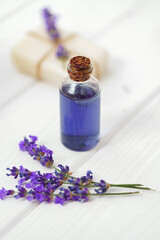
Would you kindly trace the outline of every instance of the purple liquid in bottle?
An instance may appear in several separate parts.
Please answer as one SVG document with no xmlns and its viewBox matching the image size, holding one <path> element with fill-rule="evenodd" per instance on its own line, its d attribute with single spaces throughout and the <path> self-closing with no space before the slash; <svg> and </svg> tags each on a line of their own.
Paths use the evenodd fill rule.
<svg viewBox="0 0 160 240">
<path fill-rule="evenodd" d="M 99 140 L 100 120 L 100 91 L 97 92 L 91 87 L 81 84 L 77 85 L 72 94 L 68 91 L 69 85 L 65 85 L 61 88 L 60 93 L 60 101 L 61 135 L 61 140 L 64 145 L 69 148 L 73 150 L 80 151 L 84 151 L 88 150 L 92 148 L 97 144 Z"/>
</svg>

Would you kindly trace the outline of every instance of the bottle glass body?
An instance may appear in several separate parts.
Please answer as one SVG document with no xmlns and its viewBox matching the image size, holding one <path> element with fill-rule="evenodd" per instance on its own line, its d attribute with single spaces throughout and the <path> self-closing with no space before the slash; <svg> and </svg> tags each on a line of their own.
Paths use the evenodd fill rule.
<svg viewBox="0 0 160 240">
<path fill-rule="evenodd" d="M 92 76 L 87 80 L 83 82 L 77 82 L 73 80 L 68 76 L 67 76 L 62 83 L 60 87 L 60 110 L 61 132 L 61 140 L 64 145 L 70 149 L 78 151 L 84 151 L 88 150 L 92 148 L 97 144 L 99 140 L 100 124 L 100 88 L 99 81 Z"/>
</svg>

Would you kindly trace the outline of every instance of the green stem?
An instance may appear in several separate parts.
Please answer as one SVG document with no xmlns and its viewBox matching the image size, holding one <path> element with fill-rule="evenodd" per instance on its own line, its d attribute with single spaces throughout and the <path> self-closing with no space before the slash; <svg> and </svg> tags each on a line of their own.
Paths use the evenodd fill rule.
<svg viewBox="0 0 160 240">
<path fill-rule="evenodd" d="M 113 186 L 117 186 L 121 187 L 126 186 L 144 186 L 141 184 L 110 184 Z"/>
<path fill-rule="evenodd" d="M 143 187 L 143 185 L 141 184 L 110 184 L 110 187 L 115 187 L 128 188 L 137 189 L 146 190 L 150 190 L 155 191 L 152 189 L 147 187 Z M 71 178 L 76 179 L 76 178 L 68 174 L 63 173 L 63 172 L 54 166 L 52 165 L 53 168 L 59 172 L 63 174 L 68 178 Z M 81 185 L 81 187 L 98 187 L 100 186 L 93 185 L 89 184 L 91 185 Z M 63 182 L 64 184 L 75 185 L 74 183 L 64 182 Z M 99 182 L 96 182 L 92 181 L 93 184 L 97 184 Z"/>
<path fill-rule="evenodd" d="M 138 191 L 134 192 L 130 192 L 116 193 L 109 193 L 99 194 L 93 193 L 89 195 L 99 195 L 97 196 L 104 195 L 123 195 L 136 194 L 141 193 Z"/>
<path fill-rule="evenodd" d="M 74 185 L 82 187 L 95 187 L 95 188 L 100 186 L 90 185 L 89 184 L 83 185 L 77 185 L 73 183 L 63 181 L 63 184 L 72 185 Z"/>
<path fill-rule="evenodd" d="M 141 192 L 137 191 L 135 192 L 127 192 L 113 193 L 107 193 L 99 194 L 95 193 L 85 194 L 72 194 L 72 196 L 79 196 L 83 195 L 84 197 L 84 195 L 93 196 L 98 196 L 113 195 L 124 195 L 137 194 Z M 61 196 L 58 194 L 53 194 L 53 196 Z"/>
<path fill-rule="evenodd" d="M 77 179 L 75 178 L 77 177 L 74 177 L 68 174 L 63 173 L 63 172 L 54 166 L 52 165 L 51 167 L 53 168 L 64 175 L 65 176 L 69 178 Z"/>
<path fill-rule="evenodd" d="M 149 190 L 156 191 L 152 189 L 147 187 L 143 187 L 143 185 L 141 184 L 110 184 L 109 188 L 110 187 L 118 187 L 127 188 L 138 189 L 145 190 Z M 76 179 L 76 177 L 74 177 L 66 173 L 64 173 L 53 165 L 51 167 L 55 169 L 57 171 L 61 173 L 68 178 Z M 82 187 L 97 187 L 99 186 L 88 184 L 90 185 L 79 185 Z M 73 183 L 63 182 L 63 183 L 72 185 L 76 185 Z M 97 184 L 99 183 L 97 182 L 91 181 L 93 182 L 90 183 Z M 64 64 L 65 60 L 64 62 L 62 58 L 62 61 Z"/>
<path fill-rule="evenodd" d="M 110 184 L 110 187 L 115 187 L 130 188 L 134 189 L 149 190 L 153 190 L 153 189 L 146 187 L 137 187 L 140 186 L 144 186 L 140 184 Z M 95 188 L 100 186 L 93 185 L 89 185 L 85 184 L 87 185 L 80 185 L 81 188 L 85 187 L 89 188 L 93 188 L 91 187 Z M 65 182 L 64 180 L 63 184 L 72 185 L 76 185 L 73 183 Z"/>
<path fill-rule="evenodd" d="M 126 185 L 128 184 L 124 185 L 114 184 L 110 184 L 110 187 L 116 187 L 129 188 L 135 189 L 148 190 L 153 190 L 153 189 L 146 187 L 140 187 L 137 185 L 129 185 L 131 184 Z M 139 185 L 142 186 L 144 185 Z"/>
</svg>

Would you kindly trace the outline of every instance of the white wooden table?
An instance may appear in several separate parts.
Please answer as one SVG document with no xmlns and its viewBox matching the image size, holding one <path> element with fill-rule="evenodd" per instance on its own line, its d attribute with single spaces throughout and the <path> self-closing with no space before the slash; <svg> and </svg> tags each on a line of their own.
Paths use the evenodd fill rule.
<svg viewBox="0 0 160 240">
<path fill-rule="evenodd" d="M 32 170 L 48 171 L 19 150 L 18 145 L 23 136 L 31 134 L 39 136 L 39 143 L 45 145 L 54 150 L 54 162 L 68 165 L 78 175 L 84 175 L 88 169 L 93 171 L 96 180 L 105 179 L 112 183 L 141 183 L 156 189 L 160 190 L 160 0 L 84 0 L 78 1 L 72 0 L 66 1 L 62 0 L 56 1 L 32 0 L 0 0 L 0 123 L 0 186 L 11 188 L 15 186 L 15 180 L 6 176 L 6 167 L 18 166 L 22 165 Z M 59 93 L 57 88 L 46 83 L 40 82 L 18 72 L 10 61 L 10 51 L 13 45 L 27 30 L 40 25 L 39 10 L 46 5 L 51 7 L 61 16 L 60 25 L 70 30 L 76 30 L 106 49 L 108 53 L 108 73 L 102 84 L 101 135 L 101 139 L 97 147 L 88 152 L 78 153 L 67 149 L 60 143 L 59 122 Z M 82 204 L 75 202 L 67 204 L 63 207 L 59 205 L 43 203 L 39 204 L 22 200 L 8 199 L 0 202 L 0 239 L 42 240 L 61 239 L 71 240 L 76 239 L 91 240 L 133 240 L 137 239 L 160 240 L 160 195 L 158 190 L 157 192 L 144 192 L 140 195 L 115 197 L 111 196 L 92 198 L 90 202 Z"/>
</svg>

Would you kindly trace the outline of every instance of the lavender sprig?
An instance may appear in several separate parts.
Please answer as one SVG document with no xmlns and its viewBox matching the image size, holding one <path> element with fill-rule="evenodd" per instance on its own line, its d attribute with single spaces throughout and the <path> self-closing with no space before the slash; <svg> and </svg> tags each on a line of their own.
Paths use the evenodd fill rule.
<svg viewBox="0 0 160 240">
<path fill-rule="evenodd" d="M 139 184 L 110 184 L 103 180 L 100 180 L 100 182 L 94 182 L 93 179 L 93 175 L 91 171 L 88 171 L 86 176 L 84 176 L 80 178 L 75 178 L 74 176 L 70 176 L 73 174 L 69 171 L 69 167 L 67 166 L 65 167 L 59 164 L 57 169 L 53 164 L 53 152 L 44 146 L 39 145 L 36 143 L 38 139 L 36 136 L 29 135 L 30 139 L 24 138 L 24 140 L 19 143 L 19 146 L 21 151 L 27 151 L 35 160 L 39 160 L 42 165 L 47 167 L 51 167 L 55 169 L 56 170 L 55 174 L 59 173 L 59 174 L 63 180 L 67 179 L 68 183 L 65 184 L 71 183 L 69 184 L 74 185 L 78 185 L 82 187 L 86 186 L 87 187 L 97 187 L 99 188 L 94 191 L 99 194 L 105 193 L 109 188 L 110 187 L 114 187 L 129 188 L 145 190 L 153 190 L 150 188 L 144 187 L 143 185 Z M 46 161 L 45 154 L 47 153 L 49 152 L 51 153 L 50 158 Z M 40 159 L 38 154 L 40 153 L 41 158 Z M 47 163 L 45 165 L 44 162 L 46 162 Z M 44 156 L 45 160 L 43 158 Z M 51 158 L 51 163 L 50 161 Z"/>
<path fill-rule="evenodd" d="M 0 199 L 3 200 L 6 196 L 9 197 L 7 196 L 11 196 L 16 192 L 13 190 L 6 190 L 6 189 L 2 187 L 2 189 L 0 191 Z"/>
<path fill-rule="evenodd" d="M 57 22 L 58 18 L 57 15 L 53 14 L 49 9 L 50 8 L 44 8 L 42 11 L 43 21 L 44 19 L 45 28 L 51 39 L 52 40 L 59 43 L 61 41 L 57 41 L 60 40 L 60 33 L 57 27 Z M 69 57 L 69 53 L 65 48 L 63 45 L 58 45 L 57 49 L 55 54 L 57 58 L 61 60 L 64 68 L 65 68 L 66 64 L 66 61 Z"/>
<path fill-rule="evenodd" d="M 52 158 L 53 152 L 47 148 L 43 145 L 39 145 L 39 147 L 36 143 L 37 139 L 37 137 L 29 135 L 30 140 L 29 138 L 28 140 L 25 136 L 24 140 L 19 143 L 20 150 L 23 151 L 27 151 L 30 156 L 33 157 L 34 160 L 38 160 L 43 166 L 50 167 L 52 166 L 54 161 L 53 160 L 53 156 Z"/>
<path fill-rule="evenodd" d="M 146 190 L 152 190 L 140 184 L 110 184 L 103 180 L 100 180 L 100 182 L 93 182 L 93 174 L 91 171 L 87 171 L 86 175 L 78 178 L 72 176 L 68 166 L 64 166 L 60 164 L 56 168 L 53 164 L 53 152 L 49 149 L 42 145 L 37 145 L 37 137 L 29 135 L 29 138 L 24 137 L 24 140 L 19 143 L 20 150 L 28 152 L 28 153 L 34 160 L 38 160 L 42 165 L 47 167 L 51 167 L 55 169 L 55 171 L 51 173 L 42 173 L 39 171 L 31 171 L 21 166 L 18 168 L 14 166 L 11 168 L 7 168 L 8 171 L 7 176 L 11 176 L 18 180 L 18 184 L 16 186 L 17 190 L 7 190 L 3 187 L 0 191 L 0 199 L 13 196 L 17 199 L 21 198 L 25 198 L 30 201 L 34 200 L 40 202 L 46 201 L 49 202 L 53 201 L 62 205 L 66 202 L 72 201 L 85 202 L 89 201 L 90 196 L 120 195 L 136 194 L 140 191 L 132 192 L 116 192 L 110 193 L 106 191 L 111 187 L 132 188 Z M 90 191 L 94 189 L 95 193 Z M 65 184 L 67 187 L 65 188 Z"/>
<path fill-rule="evenodd" d="M 58 40 L 60 38 L 60 34 L 57 28 L 57 19 L 58 19 L 57 15 L 56 15 L 52 13 L 51 12 L 49 9 L 50 8 L 45 8 L 42 10 L 42 14 L 46 30 L 47 31 L 49 35 L 52 40 Z"/>
<path fill-rule="evenodd" d="M 136 194 L 140 192 L 134 192 L 112 193 L 105 193 L 104 188 L 105 183 L 101 181 L 97 186 L 101 188 L 103 185 L 103 192 L 99 192 L 95 193 L 90 192 L 87 184 L 92 181 L 92 175 L 91 171 L 88 171 L 86 176 L 82 176 L 81 178 L 77 178 L 77 182 L 73 179 L 67 182 L 69 184 L 76 184 L 67 187 L 69 188 L 60 187 L 66 183 L 63 176 L 55 171 L 55 173 L 43 173 L 43 174 L 39 171 L 32 171 L 25 169 L 22 165 L 18 168 L 14 167 L 6 169 L 11 172 L 8 174 L 7 172 L 7 176 L 12 176 L 17 179 L 18 177 L 18 185 L 16 185 L 17 191 L 11 190 L 7 190 L 3 188 L 0 191 L 0 198 L 3 199 L 6 197 L 13 196 L 17 199 L 21 198 L 25 198 L 30 201 L 35 200 L 39 202 L 47 201 L 48 202 L 54 201 L 56 204 L 58 203 L 62 205 L 66 202 L 71 201 L 85 202 L 89 201 L 90 196 L 107 195 L 117 195 Z M 64 168 L 61 164 L 61 169 L 65 172 L 69 170 L 68 168 Z M 55 192 L 59 189 L 59 193 Z"/>
<path fill-rule="evenodd" d="M 59 190 L 60 190 L 58 194 L 54 192 L 51 188 L 46 189 L 41 186 L 34 189 L 29 190 L 29 191 L 24 187 L 17 186 L 17 191 L 11 190 L 7 190 L 4 188 L 3 187 L 1 191 L 0 189 L 0 199 L 4 200 L 4 198 L 10 197 L 12 196 L 16 198 L 17 199 L 21 198 L 25 198 L 29 201 L 31 201 L 35 200 L 39 202 L 45 202 L 43 201 L 50 202 L 54 200 L 55 204 L 59 204 L 63 205 L 66 202 L 72 201 L 85 202 L 89 201 L 90 196 L 98 196 L 99 194 L 94 193 L 90 193 L 88 189 L 86 188 L 77 192 L 73 193 L 67 189 L 61 187 Z M 108 195 L 125 195 L 136 194 L 140 192 L 126 192 L 122 193 L 108 193 L 100 194 L 105 196 Z"/>
</svg>

